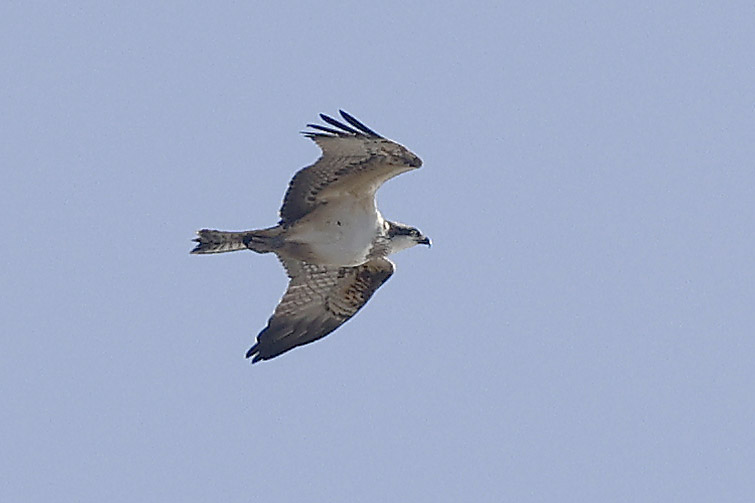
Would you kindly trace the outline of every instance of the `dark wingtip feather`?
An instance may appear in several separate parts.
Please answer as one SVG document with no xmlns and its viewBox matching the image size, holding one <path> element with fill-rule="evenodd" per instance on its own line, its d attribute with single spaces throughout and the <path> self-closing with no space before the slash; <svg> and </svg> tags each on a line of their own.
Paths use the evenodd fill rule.
<svg viewBox="0 0 755 503">
<path fill-rule="evenodd" d="M 307 124 L 307 127 L 309 127 L 335 135 L 344 136 L 347 134 L 342 131 L 335 130 L 335 129 L 324 126 L 313 124 Z"/>
<path fill-rule="evenodd" d="M 355 136 L 360 137 L 383 138 L 383 137 L 343 110 L 338 110 L 343 118 L 348 124 L 346 124 L 325 114 L 319 114 L 321 119 L 332 127 L 324 126 L 316 124 L 307 124 L 308 127 L 318 131 L 303 131 L 300 133 L 309 138 L 314 139 L 320 137 L 344 137 Z"/>
<path fill-rule="evenodd" d="M 383 137 L 368 127 L 351 115 L 343 110 L 339 110 L 339 112 L 343 118 L 345 120 L 352 126 L 353 126 L 369 136 L 380 138 Z"/>
<path fill-rule="evenodd" d="M 333 118 L 324 114 L 320 114 L 321 119 L 331 125 L 349 133 L 359 136 L 363 134 L 359 131 Z"/>
</svg>

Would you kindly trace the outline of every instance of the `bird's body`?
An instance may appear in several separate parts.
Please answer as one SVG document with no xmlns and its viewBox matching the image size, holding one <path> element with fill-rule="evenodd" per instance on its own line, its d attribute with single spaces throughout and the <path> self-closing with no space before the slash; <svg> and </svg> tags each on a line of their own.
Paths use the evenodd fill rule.
<svg viewBox="0 0 755 503">
<path fill-rule="evenodd" d="M 347 194 L 332 203 L 320 206 L 291 226 L 287 233 L 287 240 L 301 250 L 298 257 L 296 250 L 292 248 L 292 256 L 313 263 L 323 265 L 356 266 L 365 262 L 369 257 L 375 243 L 375 237 L 384 232 L 385 222 L 373 201 Z"/>
<path fill-rule="evenodd" d="M 347 125 L 324 115 L 320 117 L 332 127 L 308 124 L 317 132 L 306 132 L 322 149 L 323 155 L 316 163 L 297 172 L 290 183 L 280 213 L 281 219 L 277 226 L 259 230 L 232 232 L 205 229 L 198 232 L 197 245 L 192 252 L 197 254 L 218 253 L 248 249 L 260 253 L 275 253 L 285 267 L 290 279 L 289 286 L 265 329 L 258 335 L 256 344 L 247 353 L 253 362 L 272 358 L 293 348 L 321 338 L 337 328 L 355 314 L 393 273 L 394 265 L 386 256 L 417 244 L 430 244 L 430 240 L 415 228 L 384 219 L 376 206 L 375 193 L 385 181 L 399 174 L 421 166 L 421 160 L 406 148 L 379 135 L 345 112 L 340 111 Z"/>
</svg>

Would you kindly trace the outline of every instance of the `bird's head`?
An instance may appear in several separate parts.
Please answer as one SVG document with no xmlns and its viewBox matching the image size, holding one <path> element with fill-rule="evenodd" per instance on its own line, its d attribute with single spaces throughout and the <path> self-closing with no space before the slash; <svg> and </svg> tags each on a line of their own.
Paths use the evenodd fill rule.
<svg viewBox="0 0 755 503">
<path fill-rule="evenodd" d="M 388 226 L 387 232 L 391 245 L 391 254 L 414 246 L 420 244 L 431 246 L 431 240 L 418 229 L 408 225 L 395 222 L 387 222 Z"/>
</svg>

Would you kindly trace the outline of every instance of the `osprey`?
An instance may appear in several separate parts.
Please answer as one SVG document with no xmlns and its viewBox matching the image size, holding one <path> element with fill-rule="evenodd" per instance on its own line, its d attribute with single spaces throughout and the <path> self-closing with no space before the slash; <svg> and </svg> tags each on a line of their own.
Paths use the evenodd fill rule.
<svg viewBox="0 0 755 503">
<path fill-rule="evenodd" d="M 347 124 L 323 114 L 321 118 L 328 126 L 307 124 L 313 131 L 301 132 L 320 147 L 322 155 L 314 164 L 298 171 L 290 182 L 280 212 L 280 223 L 267 229 L 232 232 L 205 229 L 198 231 L 197 245 L 190 253 L 205 254 L 250 250 L 259 253 L 275 253 L 283 265 L 290 279 L 287 289 L 268 322 L 246 355 L 253 363 L 273 358 L 296 347 L 315 341 L 329 334 L 352 317 L 393 273 L 396 267 L 386 256 L 418 244 L 430 245 L 431 241 L 416 228 L 384 219 L 376 205 L 375 194 L 384 182 L 400 174 L 421 167 L 421 159 L 403 146 L 381 136 L 344 111 L 339 112 Z"/>
</svg>

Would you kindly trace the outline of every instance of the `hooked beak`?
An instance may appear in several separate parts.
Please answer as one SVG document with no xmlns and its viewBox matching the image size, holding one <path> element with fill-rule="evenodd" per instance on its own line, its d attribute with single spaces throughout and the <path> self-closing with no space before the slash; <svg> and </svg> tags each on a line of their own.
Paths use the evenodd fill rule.
<svg viewBox="0 0 755 503">
<path fill-rule="evenodd" d="M 428 237 L 424 236 L 416 242 L 419 244 L 427 245 L 429 247 L 433 246 L 432 245 L 431 241 Z"/>
</svg>

